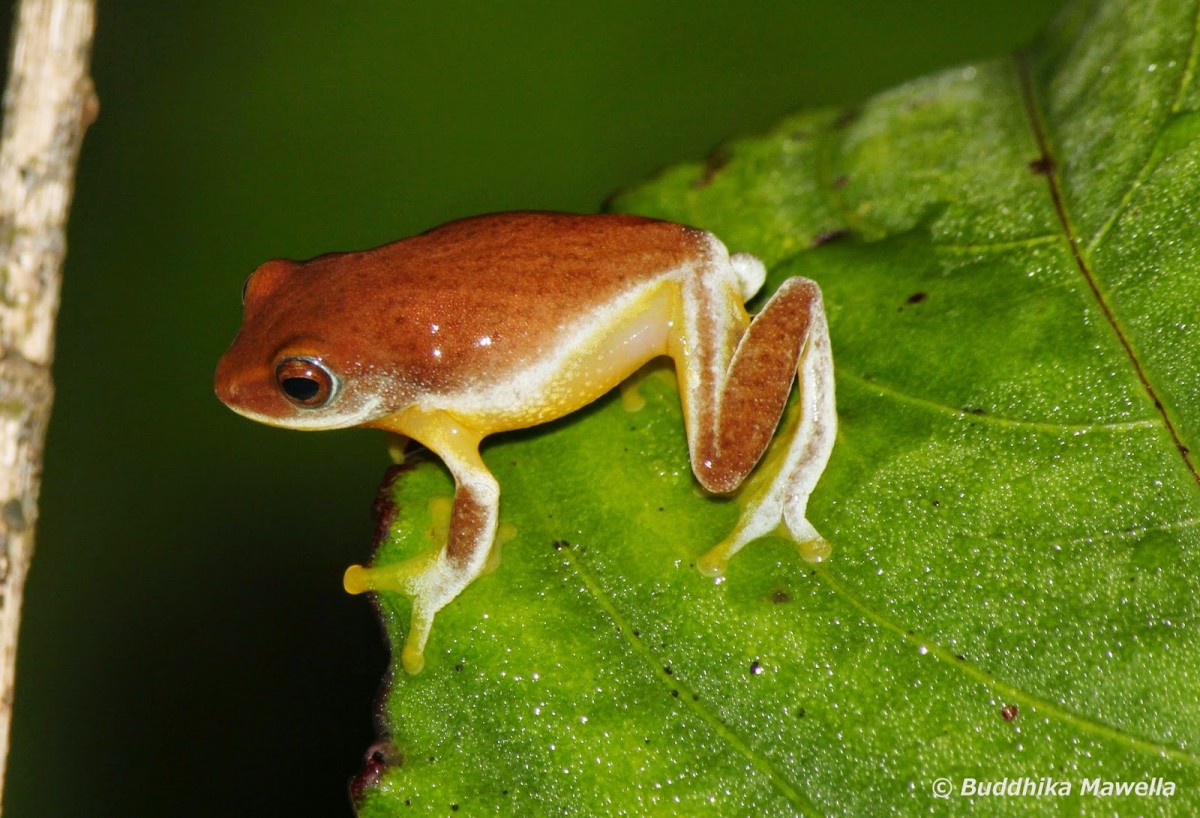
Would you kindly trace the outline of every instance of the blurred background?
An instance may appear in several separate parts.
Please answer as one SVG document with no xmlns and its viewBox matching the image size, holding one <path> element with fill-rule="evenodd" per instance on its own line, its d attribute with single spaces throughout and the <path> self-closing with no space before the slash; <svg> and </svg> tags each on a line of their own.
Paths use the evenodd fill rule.
<svg viewBox="0 0 1200 818">
<path fill-rule="evenodd" d="M 5 813 L 10 818 L 74 816 L 350 815 L 346 784 L 373 736 L 372 710 L 387 658 L 368 602 L 340 590 L 343 567 L 367 557 L 373 524 L 369 510 L 387 459 L 380 433 L 351 431 L 306 435 L 260 427 L 229 412 L 211 395 L 212 366 L 239 326 L 241 282 L 264 259 L 371 247 L 468 214 L 518 208 L 596 211 L 608 195 L 676 162 L 697 160 L 728 139 L 761 131 L 796 108 L 852 102 L 937 67 L 1006 54 L 1032 37 L 1054 13 L 1058 0 L 820 0 L 748 3 L 695 0 L 689 3 L 359 2 L 101 0 L 93 69 L 102 113 L 86 137 L 72 218 L 55 369 L 58 393 L 49 437 L 38 547 L 27 595 Z"/>
</svg>

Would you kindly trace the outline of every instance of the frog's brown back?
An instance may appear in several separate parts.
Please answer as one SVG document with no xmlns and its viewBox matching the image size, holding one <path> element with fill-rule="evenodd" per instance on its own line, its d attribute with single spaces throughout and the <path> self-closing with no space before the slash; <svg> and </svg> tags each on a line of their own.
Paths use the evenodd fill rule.
<svg viewBox="0 0 1200 818">
<path fill-rule="evenodd" d="M 327 318 L 369 342 L 386 365 L 441 389 L 480 375 L 480 360 L 497 373 L 536 358 L 602 305 L 648 281 L 679 268 L 707 250 L 706 233 L 673 223 L 624 215 L 585 216 L 553 213 L 525 212 L 481 216 L 453 222 L 417 236 L 363 252 L 325 255 L 304 263 L 301 275 L 324 292 Z"/>
</svg>

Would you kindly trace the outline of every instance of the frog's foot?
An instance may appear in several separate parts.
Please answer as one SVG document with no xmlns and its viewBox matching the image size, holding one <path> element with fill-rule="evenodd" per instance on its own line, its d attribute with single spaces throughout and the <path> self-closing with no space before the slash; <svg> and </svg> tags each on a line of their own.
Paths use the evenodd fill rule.
<svg viewBox="0 0 1200 818">
<path fill-rule="evenodd" d="M 433 625 L 435 614 L 456 597 L 470 583 L 471 577 L 468 573 L 453 567 L 447 558 L 444 548 L 438 547 L 401 562 L 378 567 L 350 566 L 344 574 L 343 583 L 346 591 L 352 594 L 367 592 L 390 592 L 401 593 L 413 599 L 410 629 L 401 653 L 401 664 L 408 674 L 417 674 L 424 668 L 424 650 Z"/>
<path fill-rule="evenodd" d="M 795 434 L 786 450 L 771 450 L 743 488 L 738 500 L 742 505 L 742 513 L 732 533 L 698 559 L 697 567 L 705 575 L 717 577 L 722 575 L 733 556 L 752 540 L 774 534 L 788 537 L 797 543 L 800 555 L 807 562 L 821 562 L 830 555 L 832 548 L 806 517 L 808 500 L 828 459 L 833 440 L 830 433 L 812 435 Z M 799 413 L 792 409 L 785 415 L 784 430 L 791 434 Z"/>
<path fill-rule="evenodd" d="M 830 555 L 832 547 L 816 530 L 808 520 L 802 517 L 793 522 L 785 512 L 772 520 L 769 515 L 762 515 L 761 503 L 757 508 L 748 509 L 731 534 L 697 559 L 697 568 L 704 575 L 714 577 L 723 576 L 730 560 L 749 542 L 760 537 L 776 534 L 790 537 L 796 542 L 801 558 L 810 563 L 819 563 Z"/>
</svg>

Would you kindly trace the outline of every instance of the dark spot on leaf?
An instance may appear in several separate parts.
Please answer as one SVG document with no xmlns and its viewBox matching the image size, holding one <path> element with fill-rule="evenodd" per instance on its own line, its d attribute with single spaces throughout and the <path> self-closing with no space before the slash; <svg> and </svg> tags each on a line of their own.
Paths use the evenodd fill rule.
<svg viewBox="0 0 1200 818">
<path fill-rule="evenodd" d="M 770 600 L 774 603 L 781 604 L 792 602 L 792 595 L 785 590 L 778 590 L 771 594 Z"/>
<path fill-rule="evenodd" d="M 454 669 L 456 672 L 460 672 L 464 669 L 462 668 L 464 667 L 462 663 L 457 663 L 459 664 L 456 664 Z"/>
<path fill-rule="evenodd" d="M 1048 156 L 1043 156 L 1038 159 L 1028 163 L 1028 167 L 1031 172 L 1035 174 L 1048 176 L 1054 173 L 1055 167 L 1053 159 Z"/>
<path fill-rule="evenodd" d="M 844 175 L 840 175 L 833 180 L 832 185 L 835 189 L 841 189 L 845 187 L 848 183 L 848 176 Z"/>
<path fill-rule="evenodd" d="M 804 718 L 806 715 L 806 708 L 799 708 L 796 713 L 796 718 Z"/>
<path fill-rule="evenodd" d="M 350 782 L 349 790 L 352 801 L 357 804 L 361 801 L 368 790 L 378 785 L 383 775 L 389 767 L 403 766 L 404 760 L 403 752 L 389 740 L 380 740 L 371 745 L 364 754 L 363 763 L 359 772 Z"/>
<path fill-rule="evenodd" d="M 456 803 L 452 803 L 450 806 L 451 811 L 457 812 L 460 806 Z"/>
<path fill-rule="evenodd" d="M 940 501 L 936 499 L 934 499 L 930 502 L 932 502 L 932 506 L 935 508 L 940 508 Z"/>
<path fill-rule="evenodd" d="M 837 118 L 834 123 L 834 127 L 840 129 L 846 127 L 854 122 L 860 117 L 861 113 L 857 108 L 847 108 Z"/>
<path fill-rule="evenodd" d="M 553 541 L 552 545 L 555 550 L 561 550 L 565 548 L 570 548 L 570 543 L 562 539 Z"/>
<path fill-rule="evenodd" d="M 965 661 L 965 656 L 961 654 L 955 654 L 955 659 L 959 661 Z"/>
<path fill-rule="evenodd" d="M 760 675 L 763 671 L 762 667 L 758 660 L 753 660 L 750 666 L 750 670 L 751 674 L 756 675 Z"/>
<path fill-rule="evenodd" d="M 668 675 L 672 675 L 673 671 L 671 667 L 669 666 L 665 666 L 664 669 L 664 673 Z"/>
<path fill-rule="evenodd" d="M 927 294 L 924 292 L 916 292 L 909 296 L 905 303 L 910 304 L 917 304 L 923 302 L 927 298 Z"/>
<path fill-rule="evenodd" d="M 1005 721 L 1013 721 L 1019 716 L 1019 709 L 1017 705 L 1013 704 L 1006 704 L 1000 712 Z"/>
<path fill-rule="evenodd" d="M 636 638 L 640 638 L 640 633 L 637 629 L 633 631 L 633 636 Z"/>
<path fill-rule="evenodd" d="M 963 406 L 960 411 L 965 414 L 970 414 L 978 416 L 982 416 L 987 414 L 986 410 L 978 407 Z"/>
<path fill-rule="evenodd" d="M 829 230 L 814 236 L 810 243 L 810 247 L 818 247 L 848 237 L 852 231 L 847 228 L 838 228 Z"/>
<path fill-rule="evenodd" d="M 372 511 L 376 521 L 372 546 L 373 550 L 377 550 L 386 538 L 398 512 L 398 507 L 392 496 L 392 487 L 402 474 L 416 467 L 410 463 L 391 465 L 385 473 L 372 506 Z"/>
<path fill-rule="evenodd" d="M 729 162 L 732 154 L 725 148 L 719 148 L 707 157 L 704 169 L 691 186 L 695 189 L 702 189 L 711 184 L 719 173 Z"/>
<path fill-rule="evenodd" d="M 697 693 L 693 693 L 692 696 L 693 701 L 699 701 L 700 697 L 701 696 Z"/>
<path fill-rule="evenodd" d="M 671 695 L 676 698 L 679 698 L 679 692 L 676 688 L 671 690 Z"/>
</svg>

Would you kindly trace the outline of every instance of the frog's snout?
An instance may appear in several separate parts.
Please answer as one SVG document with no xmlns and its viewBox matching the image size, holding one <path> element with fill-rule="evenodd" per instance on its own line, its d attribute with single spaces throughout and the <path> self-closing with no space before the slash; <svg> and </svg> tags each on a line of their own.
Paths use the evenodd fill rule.
<svg viewBox="0 0 1200 818">
<path fill-rule="evenodd" d="M 238 405 L 242 393 L 241 380 L 230 360 L 228 353 L 219 360 L 214 377 L 214 392 L 219 400 L 232 408 Z"/>
</svg>

